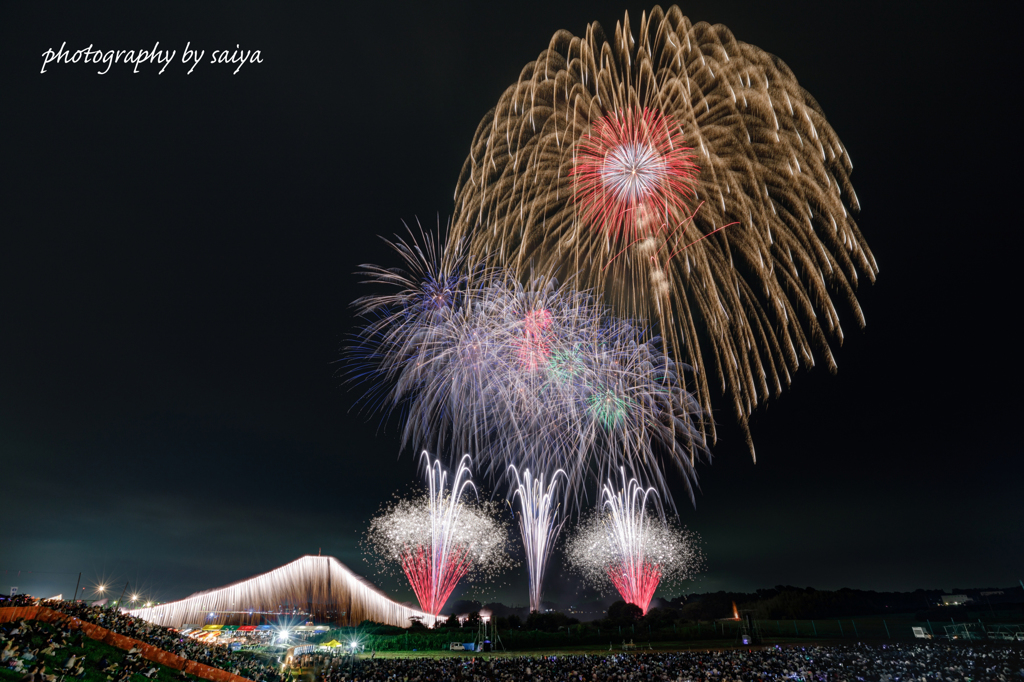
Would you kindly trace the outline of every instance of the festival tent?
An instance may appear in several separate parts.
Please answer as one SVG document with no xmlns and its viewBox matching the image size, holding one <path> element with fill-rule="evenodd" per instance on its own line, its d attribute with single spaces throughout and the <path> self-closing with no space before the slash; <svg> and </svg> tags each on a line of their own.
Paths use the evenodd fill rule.
<svg viewBox="0 0 1024 682">
<path fill-rule="evenodd" d="M 250 620 L 299 615 L 305 620 L 352 626 L 367 620 L 402 627 L 409 627 L 413 617 L 429 627 L 434 624 L 436 617 L 395 602 L 388 598 L 374 586 L 333 557 L 317 556 L 304 556 L 284 566 L 222 587 L 201 592 L 181 600 L 155 606 L 130 610 L 129 614 L 159 625 L 179 628 L 185 623 L 205 620 L 209 614 L 248 614 Z"/>
</svg>

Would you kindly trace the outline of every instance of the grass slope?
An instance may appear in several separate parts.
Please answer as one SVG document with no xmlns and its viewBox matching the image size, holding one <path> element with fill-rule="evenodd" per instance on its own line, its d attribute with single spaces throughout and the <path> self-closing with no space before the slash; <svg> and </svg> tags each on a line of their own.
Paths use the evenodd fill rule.
<svg viewBox="0 0 1024 682">
<path fill-rule="evenodd" d="M 123 664 L 127 652 L 107 644 L 82 636 L 82 646 L 65 646 L 56 651 L 53 656 L 40 656 L 45 665 L 46 673 L 60 675 L 60 665 L 72 654 L 86 657 L 85 676 L 81 682 L 107 682 L 107 676 L 99 669 L 98 661 L 105 656 L 109 661 Z M 147 678 L 140 674 L 133 675 L 130 682 L 182 682 L 181 672 L 154 662 L 146 661 L 146 670 L 155 666 L 159 672 L 152 678 Z M 51 625 L 35 621 L 31 623 L 34 628 L 42 627 L 46 630 L 46 635 L 34 634 L 31 639 L 31 648 L 41 650 L 46 646 L 46 638 L 55 631 Z M 17 673 L 4 666 L 0 671 L 0 682 L 18 682 L 26 673 Z M 187 679 L 199 682 L 206 682 L 189 674 Z M 36 665 L 32 663 L 25 666 L 26 672 Z M 63 682 L 75 682 L 74 678 L 66 678 Z"/>
</svg>

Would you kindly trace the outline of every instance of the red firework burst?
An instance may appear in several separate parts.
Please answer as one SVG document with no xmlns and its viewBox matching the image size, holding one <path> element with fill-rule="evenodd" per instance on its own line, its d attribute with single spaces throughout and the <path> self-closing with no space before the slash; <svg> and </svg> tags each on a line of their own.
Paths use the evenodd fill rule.
<svg viewBox="0 0 1024 682">
<path fill-rule="evenodd" d="M 401 556 L 402 567 L 416 595 L 422 610 L 433 615 L 438 615 L 457 583 L 463 578 L 472 566 L 472 562 L 468 549 L 461 547 L 456 547 L 447 554 L 446 560 L 439 568 L 435 577 L 435 567 L 428 547 L 420 546 L 406 550 Z"/>
<path fill-rule="evenodd" d="M 584 221 L 614 239 L 629 243 L 662 230 L 667 224 L 681 220 L 686 212 L 686 202 L 696 196 L 695 185 L 699 168 L 694 161 L 693 150 L 685 145 L 680 125 L 673 119 L 654 109 L 634 108 L 615 112 L 593 122 L 591 133 L 579 138 L 571 175 L 576 177 L 574 196 Z"/>
<path fill-rule="evenodd" d="M 609 577 L 625 602 L 637 605 L 646 614 L 661 577 L 661 570 L 660 566 L 649 561 L 636 562 L 628 561 L 621 564 L 609 566 L 607 570 Z"/>
<path fill-rule="evenodd" d="M 524 321 L 524 337 L 520 344 L 519 355 L 522 365 L 529 370 L 534 370 L 546 363 L 550 349 L 549 344 L 545 336 L 545 332 L 552 323 L 553 319 L 549 310 L 543 309 L 528 312 Z"/>
</svg>

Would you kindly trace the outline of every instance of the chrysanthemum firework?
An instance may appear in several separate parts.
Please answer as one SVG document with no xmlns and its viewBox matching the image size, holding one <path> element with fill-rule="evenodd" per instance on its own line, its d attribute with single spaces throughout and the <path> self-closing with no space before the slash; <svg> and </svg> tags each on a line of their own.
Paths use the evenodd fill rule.
<svg viewBox="0 0 1024 682">
<path fill-rule="evenodd" d="M 833 294 L 847 301 L 859 325 L 865 324 L 854 290 L 861 274 L 874 281 L 878 267 L 851 214 L 860 209 L 850 179 L 850 158 L 819 106 L 780 59 L 738 40 L 723 25 L 692 24 L 674 5 L 666 13 L 657 7 L 642 18 L 635 38 L 627 15 L 609 38 L 595 22 L 581 39 L 561 30 L 480 123 L 457 185 L 453 240 L 467 243 L 475 261 L 511 267 L 522 277 L 535 270 L 575 279 L 581 287 L 600 291 L 621 316 L 653 320 L 660 325 L 674 358 L 693 366 L 697 397 L 710 416 L 713 366 L 719 390 L 730 400 L 744 430 L 752 410 L 770 395 L 780 393 L 798 366 L 813 366 L 817 352 L 831 370 L 836 368 L 826 335 L 843 341 Z"/>
<path fill-rule="evenodd" d="M 464 458 L 449 485 L 446 472 L 438 461 L 428 462 L 427 473 L 428 495 L 408 499 L 398 499 L 371 520 L 364 540 L 383 570 L 392 570 L 399 565 L 410 583 L 423 611 L 437 615 L 460 580 L 468 576 L 478 582 L 488 580 L 514 565 L 509 553 L 510 547 L 507 523 L 499 519 L 497 503 L 466 498 L 467 489 L 472 487 L 467 466 L 468 458 Z"/>
<path fill-rule="evenodd" d="M 622 473 L 622 487 L 615 490 L 610 482 L 602 489 L 602 506 L 582 522 L 567 543 L 566 552 L 569 564 L 597 589 L 604 590 L 614 586 L 626 602 L 637 604 L 645 614 L 657 588 L 691 578 L 698 571 L 702 561 L 697 536 L 659 513 L 658 500 L 652 488 L 645 489 L 634 479 L 627 481 Z"/>
<path fill-rule="evenodd" d="M 600 482 L 622 465 L 667 495 L 666 468 L 677 468 L 688 487 L 693 476 L 692 456 L 704 446 L 692 420 L 699 406 L 684 389 L 675 364 L 662 350 L 659 337 L 649 337 L 642 328 L 614 317 L 590 295 L 541 277 L 524 284 L 507 272 L 498 269 L 468 277 L 457 266 L 444 273 L 443 280 L 453 283 L 443 300 L 452 302 L 423 313 L 423 302 L 438 279 L 439 266 L 419 262 L 431 256 L 400 241 L 395 248 L 409 261 L 404 271 L 367 267 L 371 281 L 401 286 L 401 297 L 388 292 L 359 304 L 374 316 L 360 334 L 352 355 L 351 372 L 371 383 L 371 391 L 383 397 L 385 409 L 404 411 L 404 443 L 455 456 L 467 452 L 479 453 L 481 472 L 501 488 L 511 465 L 536 472 L 564 471 L 568 482 L 563 491 L 576 507 L 588 477 Z M 459 262 L 457 257 L 440 255 L 440 262 Z"/>
<path fill-rule="evenodd" d="M 460 263 L 462 259 L 396 243 L 396 249 L 408 263 L 403 271 L 366 267 L 370 281 L 400 287 L 400 295 L 387 293 L 360 301 L 361 309 L 374 317 L 362 330 L 351 357 L 353 375 L 376 383 L 370 392 L 383 397 L 386 408 L 404 412 L 404 442 L 454 456 L 470 451 L 480 455 L 482 472 L 510 497 L 519 499 L 519 521 L 528 554 L 532 606 L 538 608 L 546 558 L 569 509 L 580 509 L 588 480 L 601 481 L 620 467 L 657 486 L 673 506 L 665 470 L 677 468 L 692 500 L 693 453 L 705 451 L 692 417 L 700 406 L 683 388 L 674 362 L 661 350 L 660 339 L 647 337 L 643 329 L 613 316 L 590 295 L 542 277 L 523 283 L 511 273 L 497 268 L 467 276 L 458 266 L 447 269 L 423 261 L 431 257 L 442 263 Z M 435 298 L 437 281 L 451 282 L 443 297 Z"/>
<path fill-rule="evenodd" d="M 348 349 L 347 368 L 350 380 L 360 383 L 364 391 L 362 402 L 378 407 L 381 400 L 389 403 L 389 396 L 400 396 L 415 389 L 424 380 L 413 370 L 424 365 L 423 353 L 437 347 L 427 335 L 461 305 L 460 296 L 466 285 L 462 250 L 457 247 L 445 248 L 435 236 L 420 227 L 419 236 L 409 229 L 407 238 L 398 237 L 386 243 L 399 255 L 401 266 L 388 268 L 365 264 L 361 272 L 366 282 L 384 286 L 386 290 L 356 300 L 353 304 L 356 314 L 367 322 L 360 330 L 356 343 Z M 399 387 L 392 384 L 400 379 L 403 383 Z"/>
</svg>

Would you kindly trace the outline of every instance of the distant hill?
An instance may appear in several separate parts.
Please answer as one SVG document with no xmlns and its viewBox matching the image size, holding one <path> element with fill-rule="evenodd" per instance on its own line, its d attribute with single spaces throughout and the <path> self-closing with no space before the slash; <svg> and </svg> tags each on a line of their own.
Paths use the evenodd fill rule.
<svg viewBox="0 0 1024 682">
<path fill-rule="evenodd" d="M 838 618 L 905 613 L 917 614 L 920 619 L 961 619 L 974 612 L 992 616 L 1015 616 L 1024 622 L 1024 588 L 1019 586 L 1007 587 L 955 588 L 951 591 L 919 589 L 911 592 L 881 592 L 844 588 L 837 590 L 824 590 L 781 585 L 749 593 L 737 592 L 692 593 L 669 600 L 654 598 L 650 608 L 678 611 L 678 618 L 694 621 L 709 621 L 733 617 L 733 603 L 740 612 L 749 612 L 757 619 L 813 619 Z M 597 600 L 558 605 L 545 603 L 545 607 L 565 613 L 584 622 L 603 619 L 610 604 L 620 599 L 619 594 L 611 594 Z M 490 603 L 483 606 L 498 618 L 514 614 L 524 619 L 528 614 L 526 608 L 512 608 L 499 603 Z M 955 595 L 966 599 L 962 605 L 943 604 L 943 595 L 949 600 Z M 457 606 L 468 612 L 481 607 L 473 602 L 458 602 Z"/>
</svg>

